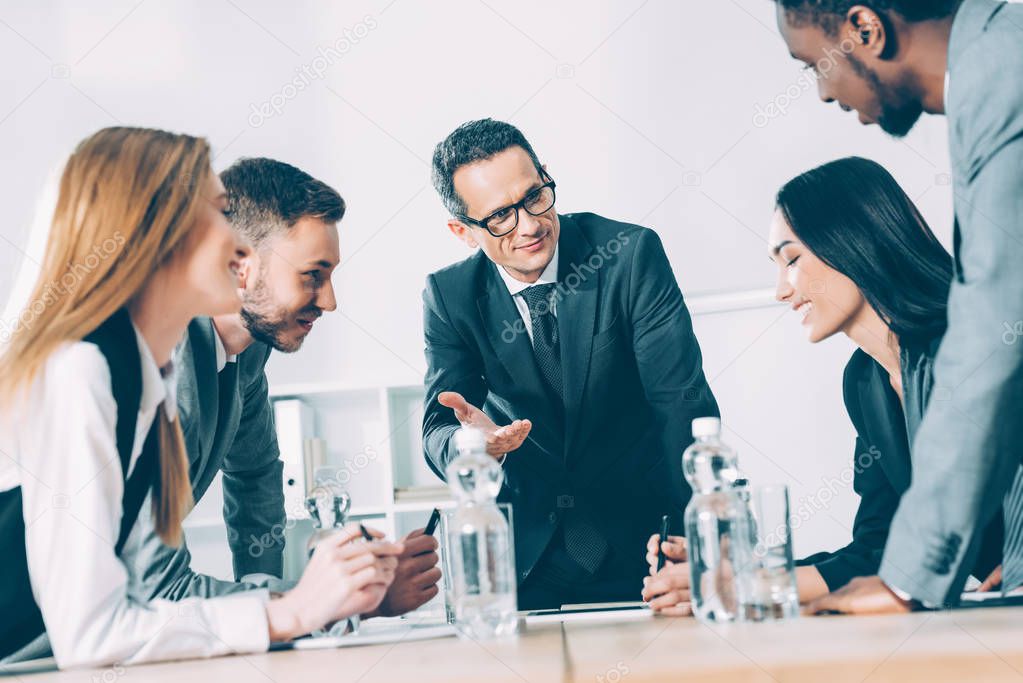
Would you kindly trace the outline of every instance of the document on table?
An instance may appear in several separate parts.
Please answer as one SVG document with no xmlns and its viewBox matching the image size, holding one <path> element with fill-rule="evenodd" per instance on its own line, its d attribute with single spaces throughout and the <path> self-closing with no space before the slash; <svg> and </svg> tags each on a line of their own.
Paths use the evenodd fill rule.
<svg viewBox="0 0 1023 683">
<path fill-rule="evenodd" d="M 1018 589 L 1006 595 L 999 591 L 985 592 L 978 592 L 974 591 L 961 593 L 961 601 L 958 608 L 963 609 L 982 607 L 1015 606 L 1023 606 L 1023 590 Z"/>
<path fill-rule="evenodd" d="M 566 604 L 559 609 L 539 610 L 520 613 L 527 624 L 588 621 L 627 621 L 645 619 L 652 617 L 653 613 L 644 602 L 621 602 L 613 603 Z"/>
<path fill-rule="evenodd" d="M 308 637 L 285 643 L 275 643 L 270 646 L 271 651 L 295 649 L 297 650 L 341 648 L 415 641 L 449 637 L 457 635 L 457 629 L 449 624 L 420 625 L 416 624 L 394 624 L 383 628 L 367 630 L 361 629 L 358 633 L 335 637 Z"/>
</svg>

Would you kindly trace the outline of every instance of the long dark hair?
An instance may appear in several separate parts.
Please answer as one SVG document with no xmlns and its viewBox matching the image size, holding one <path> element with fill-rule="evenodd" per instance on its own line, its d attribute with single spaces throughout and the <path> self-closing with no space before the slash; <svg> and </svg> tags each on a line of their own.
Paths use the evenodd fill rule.
<svg viewBox="0 0 1023 683">
<path fill-rule="evenodd" d="M 875 162 L 860 157 L 850 157 L 831 162 L 802 174 L 783 186 L 777 196 L 777 206 L 793 231 L 807 248 L 829 266 L 850 278 L 858 287 L 867 301 L 902 342 L 927 341 L 943 334 L 947 324 L 947 301 L 953 270 L 952 259 L 933 234 L 917 208 L 888 171 Z"/>
</svg>

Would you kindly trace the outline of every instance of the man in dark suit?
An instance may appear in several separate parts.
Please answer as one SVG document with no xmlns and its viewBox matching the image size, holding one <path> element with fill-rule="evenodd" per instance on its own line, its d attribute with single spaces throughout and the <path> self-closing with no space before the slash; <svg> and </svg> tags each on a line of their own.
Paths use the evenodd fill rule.
<svg viewBox="0 0 1023 683">
<path fill-rule="evenodd" d="M 488 435 L 488 452 L 503 464 L 505 480 L 499 500 L 513 504 L 520 609 L 555 607 L 568 603 L 638 599 L 645 570 L 644 542 L 663 514 L 674 513 L 677 523 L 690 494 L 681 474 L 681 453 L 690 442 L 691 419 L 719 413 L 703 373 L 701 354 L 684 301 L 656 232 L 587 213 L 558 215 L 555 210 L 555 183 L 522 134 L 512 125 L 487 119 L 463 124 L 435 148 L 432 180 L 451 216 L 447 227 L 478 254 L 428 276 L 424 297 L 427 370 L 423 440 L 429 464 L 440 477 L 455 454 L 453 435 L 460 423 L 478 426 Z"/>
<path fill-rule="evenodd" d="M 948 115 L 956 224 L 954 238 L 955 274 L 948 301 L 948 328 L 935 359 L 933 393 L 913 444 L 913 477 L 893 519 L 878 577 L 860 578 L 810 606 L 813 610 L 855 612 L 904 611 L 919 603 L 936 606 L 957 603 L 984 536 L 978 532 L 997 514 L 1004 514 L 1003 591 L 1023 586 L 1023 474 L 1019 409 L 1023 402 L 1023 347 L 1016 333 L 1023 320 L 1023 113 L 1023 90 L 1018 83 L 1023 70 L 1023 6 L 990 0 L 777 0 L 778 25 L 792 55 L 817 70 L 821 99 L 858 111 L 862 124 L 876 123 L 893 136 L 906 135 L 923 112 Z"/>
</svg>

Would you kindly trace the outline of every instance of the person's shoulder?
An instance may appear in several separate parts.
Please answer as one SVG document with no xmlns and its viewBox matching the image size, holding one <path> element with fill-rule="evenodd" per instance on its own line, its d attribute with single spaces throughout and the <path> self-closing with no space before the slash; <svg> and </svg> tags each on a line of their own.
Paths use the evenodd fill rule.
<svg viewBox="0 0 1023 683">
<path fill-rule="evenodd" d="M 456 295 L 462 292 L 478 292 L 478 283 L 484 276 L 488 267 L 492 267 L 488 259 L 481 249 L 468 257 L 431 273 L 427 277 L 427 290 L 436 289 L 448 295 Z"/>
<path fill-rule="evenodd" d="M 859 392 L 863 382 L 868 379 L 873 369 L 874 359 L 861 349 L 857 348 L 853 353 L 845 366 L 843 374 L 843 392 L 847 410 L 852 406 L 858 406 Z"/>
<path fill-rule="evenodd" d="M 649 228 L 634 224 L 609 218 L 590 212 L 578 212 L 565 215 L 561 218 L 568 218 L 584 234 L 592 240 L 594 238 L 606 240 L 616 238 L 632 238 L 645 233 L 657 234 Z"/>
<path fill-rule="evenodd" d="M 644 259 L 641 255 L 664 251 L 660 237 L 655 230 L 640 225 L 612 219 L 592 213 L 583 212 L 564 215 L 589 244 L 590 249 L 602 257 L 601 265 L 618 265 L 626 269 L 634 259 Z"/>
<path fill-rule="evenodd" d="M 978 112 L 988 109 L 992 102 L 988 99 L 979 102 L 970 98 L 981 90 L 996 101 L 1020 102 L 1023 97 L 1021 88 L 1009 87 L 1009 79 L 1018 74 L 1023 64 L 1023 40 L 1019 37 L 1023 23 L 1023 4 L 1018 4 L 999 13 L 1003 20 L 996 14 L 983 31 L 977 34 L 971 42 L 960 47 L 954 56 L 950 56 L 949 67 L 950 108 L 961 107 L 973 104 Z"/>
<path fill-rule="evenodd" d="M 108 390 L 111 382 L 110 368 L 105 357 L 97 345 L 88 341 L 81 340 L 72 342 L 65 342 L 52 352 L 44 365 L 43 374 L 46 383 L 68 381 L 77 384 L 104 384 Z"/>
<path fill-rule="evenodd" d="M 1010 2 L 1000 2 L 985 26 L 985 34 L 990 35 L 993 39 L 1016 47 L 1017 58 L 1021 43 L 1018 31 L 1023 30 L 1023 6 L 1017 0 Z"/>
<path fill-rule="evenodd" d="M 969 174 L 977 172 L 985 160 L 1005 144 L 1023 133 L 1023 88 L 1012 87 L 1012 79 L 1023 72 L 1023 42 L 1020 38 L 1020 29 L 1023 25 L 1023 4 L 1003 5 L 990 16 L 980 31 L 976 33 L 949 58 L 949 95 L 948 114 L 952 135 L 962 152 L 962 162 L 970 164 Z"/>
<path fill-rule="evenodd" d="M 116 405 L 113 395 L 111 373 L 107 360 L 97 345 L 87 341 L 74 341 L 64 343 L 54 350 L 43 365 L 30 390 L 28 405 L 32 406 L 31 410 L 44 409 L 58 415 L 65 408 L 93 406 L 112 418 L 116 413 Z"/>
</svg>

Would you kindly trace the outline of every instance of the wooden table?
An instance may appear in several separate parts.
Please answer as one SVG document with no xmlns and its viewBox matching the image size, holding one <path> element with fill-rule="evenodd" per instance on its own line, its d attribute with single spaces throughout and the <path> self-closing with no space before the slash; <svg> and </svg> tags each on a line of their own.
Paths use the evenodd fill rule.
<svg viewBox="0 0 1023 683">
<path fill-rule="evenodd" d="M 579 681 L 602 683 L 639 683 L 647 681 L 718 681 L 835 683 L 872 681 L 982 682 L 1023 681 L 1023 608 L 995 608 L 873 617 L 807 617 L 783 623 L 704 626 L 691 619 L 661 618 L 613 623 L 595 622 L 531 625 L 526 632 L 510 639 L 478 643 L 454 638 L 334 650 L 292 651 L 92 671 L 72 671 L 20 677 L 33 683 L 74 682 L 231 683 L 258 681 L 269 683 L 421 682 L 524 683 Z"/>
</svg>

